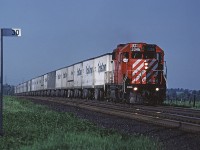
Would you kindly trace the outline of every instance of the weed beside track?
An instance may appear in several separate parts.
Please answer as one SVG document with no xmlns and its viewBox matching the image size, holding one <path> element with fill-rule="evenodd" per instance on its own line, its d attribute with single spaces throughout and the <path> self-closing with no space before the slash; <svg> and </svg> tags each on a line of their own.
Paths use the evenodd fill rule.
<svg viewBox="0 0 200 150">
<path fill-rule="evenodd" d="M 100 128 L 89 122 L 85 120 L 81 120 L 76 117 L 72 114 L 63 112 L 56 112 L 51 110 L 47 107 L 36 105 L 29 101 L 25 100 L 17 99 L 13 97 L 5 97 L 4 100 L 4 136 L 0 138 L 0 149 L 5 150 L 13 149 L 28 150 L 41 150 L 68 149 L 134 149 L 160 149 L 161 145 L 153 141 L 145 136 L 132 136 L 124 134 L 120 134 L 113 130 L 109 130 Z"/>
<path fill-rule="evenodd" d="M 28 97 L 24 97 L 29 100 L 30 100 L 36 104 L 39 104 L 47 106 L 51 109 L 60 112 L 68 112 L 72 113 L 77 117 L 92 122 L 98 126 L 98 127 L 102 128 L 102 127 L 107 129 L 116 130 L 124 135 L 138 135 L 139 137 L 142 135 L 149 137 L 155 141 L 159 141 L 159 143 L 162 143 L 162 148 L 168 150 L 168 149 L 173 150 L 186 150 L 190 149 L 193 150 L 197 150 L 199 149 L 200 137 L 199 133 L 195 133 L 185 132 L 178 129 L 180 128 L 167 128 L 155 125 L 150 123 L 146 123 L 132 119 L 129 119 L 125 118 L 98 112 L 85 109 L 78 107 L 79 102 L 80 103 L 85 103 L 85 100 L 67 99 L 63 100 L 66 102 L 70 102 L 71 101 L 76 102 L 71 106 L 60 103 L 62 100 L 62 98 L 54 97 L 47 97 L 49 98 L 41 97 L 36 97 L 32 98 Z M 115 104 L 108 102 L 107 105 L 112 105 L 113 107 L 118 106 L 127 107 L 125 106 L 127 105 L 117 103 Z M 93 104 L 99 103 L 97 104 L 102 103 L 104 104 L 106 102 L 87 100 L 86 103 L 95 103 Z M 156 109 L 156 111 L 160 111 L 161 107 L 155 107 L 152 109 Z M 140 106 L 136 106 L 137 108 L 135 109 L 140 109 Z M 148 110 L 152 108 L 148 106 Z M 127 104 L 128 108 L 130 108 L 130 105 L 128 105 Z M 51 101 L 46 101 L 46 99 L 50 100 Z M 135 106 L 131 107 L 131 108 L 135 108 Z M 166 109 L 171 109 L 171 107 L 169 108 Z M 179 108 L 179 112 L 181 112 Z"/>
</svg>

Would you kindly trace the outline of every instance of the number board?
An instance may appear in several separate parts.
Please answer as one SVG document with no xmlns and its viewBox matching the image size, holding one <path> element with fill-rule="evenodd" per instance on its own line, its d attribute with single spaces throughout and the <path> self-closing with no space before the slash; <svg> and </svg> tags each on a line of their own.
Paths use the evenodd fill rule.
<svg viewBox="0 0 200 150">
<path fill-rule="evenodd" d="M 6 36 L 15 36 L 16 37 L 21 36 L 21 29 L 13 28 L 3 28 L 2 30 L 3 34 L 1 35 Z"/>
</svg>

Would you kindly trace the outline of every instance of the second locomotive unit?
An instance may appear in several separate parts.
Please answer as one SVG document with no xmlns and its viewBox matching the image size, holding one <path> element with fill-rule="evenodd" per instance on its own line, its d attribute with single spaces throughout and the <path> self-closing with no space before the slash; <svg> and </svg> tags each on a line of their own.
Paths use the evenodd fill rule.
<svg viewBox="0 0 200 150">
<path fill-rule="evenodd" d="M 85 60 L 59 69 L 45 74 L 27 81 L 20 84 L 15 87 L 15 93 L 19 95 L 44 96 L 59 96 L 75 98 L 80 98 L 101 100 L 105 99 L 115 101 L 125 101 L 129 103 L 140 103 L 161 104 L 166 96 L 166 76 L 164 56 L 164 52 L 161 48 L 156 45 L 152 44 L 140 43 L 129 43 L 125 44 L 119 44 L 116 49 L 114 49 L 112 53 L 108 53 L 103 55 Z"/>
</svg>

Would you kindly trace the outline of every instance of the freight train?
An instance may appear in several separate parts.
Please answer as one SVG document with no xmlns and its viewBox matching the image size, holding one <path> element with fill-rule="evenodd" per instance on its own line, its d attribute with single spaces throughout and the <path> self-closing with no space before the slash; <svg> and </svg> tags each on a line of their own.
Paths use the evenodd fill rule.
<svg viewBox="0 0 200 150">
<path fill-rule="evenodd" d="M 129 43 L 125 44 L 120 44 L 114 49 L 112 53 L 109 53 L 82 61 L 50 72 L 29 80 L 20 84 L 15 87 L 15 95 L 40 96 L 59 96 L 71 98 L 78 98 L 99 100 L 122 101 L 129 103 L 142 104 L 146 103 L 151 104 L 161 104 L 165 98 L 166 94 L 167 72 L 166 64 L 164 60 L 164 51 L 158 46 L 153 44 L 139 43 Z"/>
</svg>

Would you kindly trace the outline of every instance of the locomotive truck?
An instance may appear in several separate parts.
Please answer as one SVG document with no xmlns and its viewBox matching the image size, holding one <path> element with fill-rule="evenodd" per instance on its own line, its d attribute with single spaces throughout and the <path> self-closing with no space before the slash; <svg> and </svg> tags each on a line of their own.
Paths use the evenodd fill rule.
<svg viewBox="0 0 200 150">
<path fill-rule="evenodd" d="M 166 73 L 167 71 L 166 64 L 164 60 L 164 51 L 158 46 L 154 44 L 138 43 L 129 43 L 125 44 L 120 44 L 114 49 L 112 53 L 107 53 L 103 55 L 92 58 L 64 67 L 29 80 L 20 84 L 15 87 L 15 94 L 18 95 L 43 96 L 60 96 L 72 98 L 79 98 L 101 100 L 122 101 L 130 103 L 142 104 L 146 103 L 153 104 L 161 104 L 165 98 L 166 94 L 166 87 L 167 77 Z"/>
</svg>

